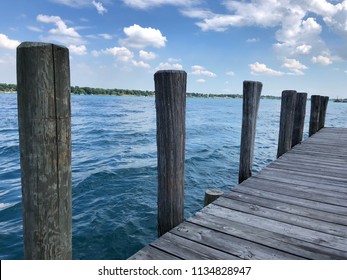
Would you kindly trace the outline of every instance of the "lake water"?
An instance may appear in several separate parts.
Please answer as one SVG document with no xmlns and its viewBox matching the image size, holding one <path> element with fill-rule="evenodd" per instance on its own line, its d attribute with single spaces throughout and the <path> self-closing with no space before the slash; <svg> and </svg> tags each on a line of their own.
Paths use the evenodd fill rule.
<svg viewBox="0 0 347 280">
<path fill-rule="evenodd" d="M 73 191 L 73 259 L 125 259 L 152 241 L 156 238 L 157 198 L 156 144 L 155 103 L 153 97 L 79 96 L 72 96 L 72 166 Z M 205 189 L 212 188 L 229 189 L 237 183 L 238 173 L 242 107 L 242 99 L 205 99 L 193 98 L 187 100 L 186 129 L 185 196 L 185 217 L 189 217 L 195 212 L 202 208 Z M 16 94 L 0 94 L 0 259 L 23 259 L 23 252 L 21 195 Z M 254 173 L 276 158 L 279 124 L 280 100 L 261 100 L 258 117 L 256 143 L 254 159 Z M 347 104 L 329 102 L 325 126 L 347 127 Z M 308 133 L 309 107 L 308 103 L 305 130 L 305 138 Z"/>
</svg>

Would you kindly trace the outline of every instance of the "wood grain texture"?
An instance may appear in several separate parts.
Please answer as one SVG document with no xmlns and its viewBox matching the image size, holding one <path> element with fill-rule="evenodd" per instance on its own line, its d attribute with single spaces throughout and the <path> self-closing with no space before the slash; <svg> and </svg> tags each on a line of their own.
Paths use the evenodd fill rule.
<svg viewBox="0 0 347 280">
<path fill-rule="evenodd" d="M 310 115 L 309 132 L 309 136 L 315 135 L 314 134 L 318 131 L 319 131 L 320 122 L 321 102 L 321 96 L 317 95 L 312 95 L 311 98 L 311 108 Z"/>
<path fill-rule="evenodd" d="M 155 85 L 155 92 L 157 123 L 157 139 L 158 161 L 158 236 L 162 235 L 183 221 L 184 217 L 184 175 L 185 143 L 186 135 L 185 126 L 186 104 L 186 86 L 187 74 L 183 71 L 159 71 L 154 75 Z"/>
<path fill-rule="evenodd" d="M 321 105 L 320 108 L 319 125 L 319 129 L 323 128 L 325 125 L 326 113 L 329 100 L 329 97 L 327 96 L 321 96 L 321 102 L 320 100 Z"/>
<path fill-rule="evenodd" d="M 235 258 L 246 259 L 315 259 L 324 260 L 347 259 L 347 175 L 345 168 L 347 161 L 347 150 L 343 147 L 335 153 L 331 152 L 334 147 L 341 147 L 345 145 L 347 138 L 347 129 L 341 128 L 323 128 L 310 138 L 297 145 L 258 173 L 234 187 L 185 222 L 180 224 L 174 228 L 162 239 L 158 239 L 150 245 L 170 255 L 174 255 L 182 259 L 227 259 L 231 256 Z M 144 257 L 154 259 L 153 255 Z"/>
<path fill-rule="evenodd" d="M 71 126 L 69 52 L 67 48 L 51 44 L 26 42 L 21 44 L 17 49 L 17 80 L 18 102 L 18 116 L 22 188 L 24 251 L 26 259 L 71 259 L 72 253 L 71 241 L 72 237 L 71 230 L 72 225 L 71 198 Z"/>
<path fill-rule="evenodd" d="M 285 153 L 290 150 L 292 146 L 292 142 L 294 122 L 295 112 L 296 100 L 297 92 L 292 90 L 287 90 L 282 92 L 281 109 L 280 117 L 280 121 L 279 138 L 278 143 L 277 158 L 281 156 Z"/>
<path fill-rule="evenodd" d="M 299 92 L 298 92 L 296 97 L 296 101 L 294 117 L 293 133 L 292 138 L 292 142 L 291 147 L 293 147 L 302 142 L 303 136 L 304 125 L 305 119 L 306 111 L 307 93 Z"/>
<path fill-rule="evenodd" d="M 216 189 L 209 189 L 205 191 L 204 204 L 204 206 L 206 206 L 214 201 L 218 198 L 223 194 L 223 191 Z"/>
<path fill-rule="evenodd" d="M 242 127 L 241 136 L 240 153 L 239 176 L 239 184 L 243 181 L 252 176 L 252 170 L 254 150 L 254 145 L 256 130 L 256 123 L 259 105 L 260 97 L 262 89 L 262 83 L 253 81 L 243 81 L 243 104 Z"/>
</svg>

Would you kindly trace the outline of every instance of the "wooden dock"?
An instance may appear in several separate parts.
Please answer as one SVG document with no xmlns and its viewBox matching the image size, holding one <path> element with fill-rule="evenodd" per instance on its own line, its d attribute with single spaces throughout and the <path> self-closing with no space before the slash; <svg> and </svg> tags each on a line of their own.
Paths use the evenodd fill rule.
<svg viewBox="0 0 347 280">
<path fill-rule="evenodd" d="M 347 128 L 324 128 L 298 145 L 265 168 L 256 175 L 246 180 L 187 220 L 176 227 L 135 254 L 129 259 L 266 259 L 347 259 Z"/>
</svg>

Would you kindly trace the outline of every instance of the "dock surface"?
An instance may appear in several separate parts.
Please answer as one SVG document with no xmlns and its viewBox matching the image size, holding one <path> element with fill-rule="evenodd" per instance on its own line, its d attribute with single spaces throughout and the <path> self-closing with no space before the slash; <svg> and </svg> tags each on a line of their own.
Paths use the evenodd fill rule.
<svg viewBox="0 0 347 280">
<path fill-rule="evenodd" d="M 347 128 L 324 128 L 298 145 L 255 175 L 238 185 L 211 204 L 204 208 L 193 216 L 135 254 L 130 259 L 154 260 L 165 259 L 261 259 L 265 260 L 278 259 L 318 259 L 322 260 L 333 259 L 347 259 Z"/>
</svg>

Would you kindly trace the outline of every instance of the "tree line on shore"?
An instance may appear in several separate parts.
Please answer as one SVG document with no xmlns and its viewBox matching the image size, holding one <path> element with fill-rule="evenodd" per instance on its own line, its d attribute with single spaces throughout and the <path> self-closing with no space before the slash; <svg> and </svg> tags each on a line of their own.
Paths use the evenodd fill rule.
<svg viewBox="0 0 347 280">
<path fill-rule="evenodd" d="M 71 86 L 71 93 L 79 95 L 105 95 L 122 96 L 126 95 L 133 96 L 153 96 L 156 94 L 152 91 L 123 89 L 111 89 L 95 88 L 87 87 Z M 187 97 L 206 98 L 242 98 L 242 94 L 215 94 L 209 93 L 211 94 L 195 93 L 187 93 Z M 9 93 L 13 93 L 17 91 L 17 85 L 13 84 L 0 83 L 0 92 L 4 93 L 5 92 Z M 271 99 L 280 99 L 280 97 L 270 96 L 262 96 L 262 98 Z"/>
</svg>

